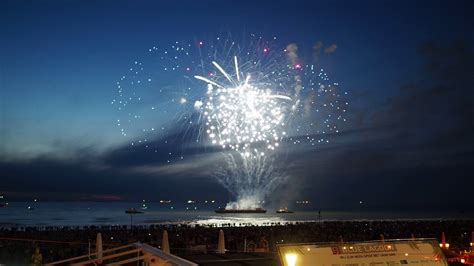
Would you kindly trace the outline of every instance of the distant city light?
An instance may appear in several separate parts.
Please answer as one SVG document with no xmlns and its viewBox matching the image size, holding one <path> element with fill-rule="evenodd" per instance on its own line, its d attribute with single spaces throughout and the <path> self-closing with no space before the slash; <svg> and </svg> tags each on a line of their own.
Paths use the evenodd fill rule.
<svg viewBox="0 0 474 266">
<path fill-rule="evenodd" d="M 306 200 L 302 200 L 304 201 L 296 201 L 296 204 L 310 204 L 310 201 Z"/>
</svg>

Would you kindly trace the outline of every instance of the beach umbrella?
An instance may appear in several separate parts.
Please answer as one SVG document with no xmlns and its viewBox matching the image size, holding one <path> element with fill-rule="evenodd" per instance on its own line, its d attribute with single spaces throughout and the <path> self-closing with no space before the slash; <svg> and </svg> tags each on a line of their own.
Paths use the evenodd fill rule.
<svg viewBox="0 0 474 266">
<path fill-rule="evenodd" d="M 442 232 L 441 241 L 440 247 L 444 249 L 449 249 L 450 244 L 446 242 L 446 239 L 445 234 L 446 233 Z"/>
<path fill-rule="evenodd" d="M 97 263 L 100 264 L 102 264 L 103 260 L 102 262 L 103 249 L 102 242 L 102 237 L 100 231 L 98 234 L 97 232 L 96 245 Z"/>
<path fill-rule="evenodd" d="M 163 233 L 162 239 L 162 243 L 161 248 L 164 253 L 170 254 L 170 251 L 168 238 L 168 234 L 166 230 L 164 230 Z"/>
<path fill-rule="evenodd" d="M 470 242 L 471 248 L 471 252 L 473 252 L 474 254 L 474 231 L 470 234 L 472 234 L 471 239 L 471 244 Z"/>
<path fill-rule="evenodd" d="M 224 233 L 222 229 L 219 232 L 218 242 L 217 253 L 220 254 L 224 254 L 225 252 L 225 246 Z"/>
</svg>

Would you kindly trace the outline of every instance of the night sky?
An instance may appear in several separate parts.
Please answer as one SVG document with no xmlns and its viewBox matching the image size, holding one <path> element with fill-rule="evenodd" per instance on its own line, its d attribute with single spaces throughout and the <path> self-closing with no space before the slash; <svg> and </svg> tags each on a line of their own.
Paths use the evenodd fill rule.
<svg viewBox="0 0 474 266">
<path fill-rule="evenodd" d="M 130 146 L 130 139 L 124 137 L 116 127 L 117 111 L 110 103 L 116 96 L 116 82 L 135 60 L 146 57 L 146 51 L 156 43 L 172 43 L 177 40 L 207 40 L 223 34 L 243 35 L 253 33 L 271 38 L 276 35 L 281 45 L 296 43 L 300 47 L 311 47 L 319 41 L 338 47 L 323 61 L 326 71 L 348 92 L 350 105 L 348 119 L 339 134 L 332 135 L 330 144 L 313 147 L 295 147 L 285 159 L 285 166 L 290 178 L 267 200 L 280 204 L 305 199 L 311 200 L 315 208 L 353 208 L 362 200 L 367 208 L 412 209 L 436 208 L 455 210 L 472 209 L 474 161 L 474 5 L 471 1 L 257 1 L 110 1 L 1 1 L 0 9 L 0 192 L 11 200 L 110 200 L 209 199 L 228 200 L 229 193 L 216 182 L 211 173 L 219 153 L 213 150 L 187 150 L 185 159 L 176 163 L 167 163 L 168 154 L 156 153 Z M 181 145 L 169 145 L 165 149 L 178 153 L 183 151 Z"/>
</svg>

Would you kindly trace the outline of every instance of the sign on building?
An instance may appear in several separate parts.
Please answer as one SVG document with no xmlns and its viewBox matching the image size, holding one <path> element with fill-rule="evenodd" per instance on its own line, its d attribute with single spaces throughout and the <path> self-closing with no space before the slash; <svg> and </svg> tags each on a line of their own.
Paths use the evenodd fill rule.
<svg viewBox="0 0 474 266">
<path fill-rule="evenodd" d="M 418 239 L 414 240 L 391 240 L 366 242 L 338 243 L 302 244 L 294 244 L 278 245 L 277 247 L 282 265 L 289 266 L 301 266 L 305 265 L 318 266 L 402 266 L 406 265 L 427 266 L 448 266 L 447 261 L 438 243 L 435 239 Z"/>
</svg>

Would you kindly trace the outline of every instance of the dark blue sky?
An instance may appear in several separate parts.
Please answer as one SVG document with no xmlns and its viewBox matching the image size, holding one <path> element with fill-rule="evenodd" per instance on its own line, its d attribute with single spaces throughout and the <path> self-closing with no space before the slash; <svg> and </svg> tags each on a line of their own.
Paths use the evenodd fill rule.
<svg viewBox="0 0 474 266">
<path fill-rule="evenodd" d="M 372 206 L 436 205 L 441 193 L 441 187 L 448 188 L 446 207 L 467 206 L 473 169 L 473 47 L 474 9 L 471 1 L 260 1 L 104 1 L 3 1 L 0 5 L 1 42 L 0 57 L 1 84 L 0 149 L 1 191 L 13 198 L 75 199 L 92 195 L 118 195 L 126 199 L 135 199 L 144 196 L 153 199 L 164 184 L 184 191 L 177 195 L 163 190 L 163 197 L 205 197 L 209 194 L 226 200 L 228 194 L 205 172 L 196 175 L 196 169 L 205 169 L 213 162 L 210 154 L 205 162 L 190 161 L 176 169 L 164 168 L 157 172 L 132 171 L 128 166 L 133 165 L 135 169 L 155 163 L 158 167 L 164 158 L 130 150 L 115 125 L 116 110 L 109 105 L 115 94 L 115 83 L 132 62 L 145 56 L 147 50 L 152 44 L 211 38 L 223 32 L 240 35 L 254 32 L 264 36 L 278 36 L 280 44 L 297 43 L 301 48 L 310 47 L 318 41 L 337 45 L 337 51 L 324 61 L 326 70 L 351 94 L 351 118 L 343 134 L 334 139 L 333 145 L 298 152 L 307 156 L 291 159 L 293 181 L 282 190 L 288 200 L 303 197 L 312 199 L 323 207 L 347 206 L 362 199 Z M 384 203 L 378 201 L 381 196 L 391 198 Z"/>
</svg>

